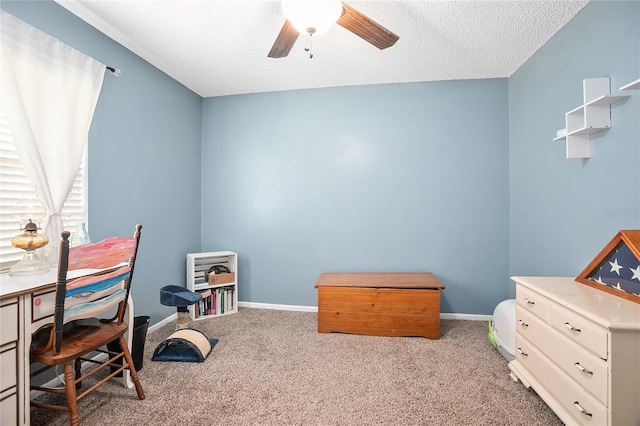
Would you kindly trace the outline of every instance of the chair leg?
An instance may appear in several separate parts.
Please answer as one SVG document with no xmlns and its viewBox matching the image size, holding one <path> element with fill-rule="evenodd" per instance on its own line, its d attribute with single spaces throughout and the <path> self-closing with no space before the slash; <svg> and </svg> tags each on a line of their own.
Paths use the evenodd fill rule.
<svg viewBox="0 0 640 426">
<path fill-rule="evenodd" d="M 79 426 L 79 415 L 77 409 L 77 399 L 76 388 L 74 382 L 74 368 L 71 363 L 71 361 L 64 363 L 64 370 L 65 384 L 67 403 L 69 409 L 70 417 L 70 426 Z"/>
<path fill-rule="evenodd" d="M 75 378 L 76 380 L 80 378 L 81 376 L 81 359 L 77 358 L 75 361 Z M 77 382 L 76 385 L 76 390 L 79 390 L 81 387 L 81 383 L 83 382 Z"/>
<path fill-rule="evenodd" d="M 145 399 L 144 391 L 140 382 L 134 365 L 133 360 L 123 335 L 118 340 L 122 352 L 123 352 L 125 360 L 129 368 L 131 378 L 135 386 L 138 397 L 141 400 Z"/>
</svg>

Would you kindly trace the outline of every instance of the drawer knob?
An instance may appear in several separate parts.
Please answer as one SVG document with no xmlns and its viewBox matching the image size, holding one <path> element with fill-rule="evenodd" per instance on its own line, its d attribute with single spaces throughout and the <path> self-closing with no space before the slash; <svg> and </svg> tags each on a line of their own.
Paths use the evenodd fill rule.
<svg viewBox="0 0 640 426">
<path fill-rule="evenodd" d="M 568 322 L 565 322 L 564 325 L 566 328 L 570 330 L 578 333 L 581 332 L 581 329 L 575 327 Z"/>
<path fill-rule="evenodd" d="M 578 362 L 574 363 L 574 365 L 578 370 L 585 374 L 589 375 L 593 375 L 593 372 L 585 368 Z"/>
<path fill-rule="evenodd" d="M 589 417 L 592 417 L 592 413 L 587 412 L 579 403 L 579 401 L 575 401 L 574 403 L 574 407 L 582 414 Z"/>
<path fill-rule="evenodd" d="M 534 305 L 536 303 L 534 302 L 529 300 L 529 299 L 525 297 L 524 300 L 524 302 L 530 305 Z"/>
<path fill-rule="evenodd" d="M 526 357 L 528 356 L 528 354 L 524 352 L 521 348 L 517 348 L 518 353 L 523 356 Z"/>
<path fill-rule="evenodd" d="M 529 324 L 524 322 L 523 320 L 518 320 L 518 324 L 524 327 L 528 327 Z"/>
</svg>

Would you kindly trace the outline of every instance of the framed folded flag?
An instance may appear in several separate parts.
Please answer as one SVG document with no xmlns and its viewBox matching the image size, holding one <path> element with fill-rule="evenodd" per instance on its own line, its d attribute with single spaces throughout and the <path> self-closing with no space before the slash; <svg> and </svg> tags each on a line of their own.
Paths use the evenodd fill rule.
<svg viewBox="0 0 640 426">
<path fill-rule="evenodd" d="M 576 278 L 576 281 L 640 304 L 640 230 L 621 230 L 616 235 L 592 261 Z"/>
</svg>

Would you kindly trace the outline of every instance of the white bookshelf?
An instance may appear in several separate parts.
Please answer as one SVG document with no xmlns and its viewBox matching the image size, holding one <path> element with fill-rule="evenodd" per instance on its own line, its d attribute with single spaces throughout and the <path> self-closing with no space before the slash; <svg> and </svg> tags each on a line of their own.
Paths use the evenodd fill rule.
<svg viewBox="0 0 640 426">
<path fill-rule="evenodd" d="M 188 253 L 186 259 L 186 269 L 187 289 L 203 293 L 203 299 L 190 307 L 190 319 L 198 320 L 236 313 L 238 309 L 238 284 L 237 253 L 230 251 L 216 251 L 218 252 Z M 235 274 L 233 281 L 219 284 L 210 284 L 206 277 L 207 272 L 213 265 L 224 265 Z"/>
</svg>

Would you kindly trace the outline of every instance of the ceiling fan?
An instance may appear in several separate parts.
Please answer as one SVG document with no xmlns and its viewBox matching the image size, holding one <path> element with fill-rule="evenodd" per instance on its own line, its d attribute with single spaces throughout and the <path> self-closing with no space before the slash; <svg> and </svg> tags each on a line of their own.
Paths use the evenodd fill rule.
<svg viewBox="0 0 640 426">
<path fill-rule="evenodd" d="M 393 46 L 400 37 L 396 34 L 344 3 L 338 0 L 282 0 L 283 12 L 287 18 L 268 55 L 271 58 L 280 58 L 288 56 L 300 33 L 305 31 L 309 36 L 309 42 L 314 34 L 318 34 L 327 29 L 334 23 L 338 24 L 381 50 Z M 323 20 L 322 15 L 328 13 L 325 22 L 313 22 L 318 19 Z M 305 50 L 310 51 L 311 47 L 307 46 Z M 314 57 L 311 52 L 309 57 Z"/>
</svg>

